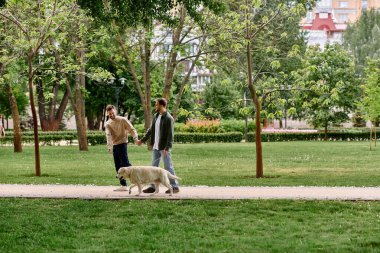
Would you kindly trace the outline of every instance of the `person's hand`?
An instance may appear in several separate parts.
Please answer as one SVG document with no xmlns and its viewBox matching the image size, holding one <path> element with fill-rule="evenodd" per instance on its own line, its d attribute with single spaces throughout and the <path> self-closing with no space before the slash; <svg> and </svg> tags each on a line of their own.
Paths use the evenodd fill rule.
<svg viewBox="0 0 380 253">
<path fill-rule="evenodd" d="M 136 142 L 135 140 L 135 144 L 139 146 L 143 145 L 142 144 L 142 141 L 141 140 L 137 140 Z"/>
<path fill-rule="evenodd" d="M 169 151 L 165 149 L 163 152 L 163 155 L 166 156 L 167 156 L 168 152 Z"/>
<path fill-rule="evenodd" d="M 111 148 L 108 148 L 108 151 L 111 155 L 112 151 Z"/>
</svg>

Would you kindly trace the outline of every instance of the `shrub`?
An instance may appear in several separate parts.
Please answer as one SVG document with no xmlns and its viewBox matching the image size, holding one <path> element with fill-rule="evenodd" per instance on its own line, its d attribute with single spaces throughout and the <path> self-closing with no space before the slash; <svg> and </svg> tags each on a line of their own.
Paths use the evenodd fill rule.
<svg viewBox="0 0 380 253">
<path fill-rule="evenodd" d="M 215 142 L 241 142 L 243 136 L 242 133 L 236 132 L 232 132 L 234 133 L 216 133 L 218 134 L 212 133 L 179 133 L 175 134 L 174 138 L 174 142 L 177 143 L 199 143 L 206 142 L 204 143 Z"/>
<path fill-rule="evenodd" d="M 244 120 L 222 120 L 221 122 L 220 129 L 221 127 L 221 132 L 239 132 L 244 133 L 245 129 L 245 124 Z M 254 122 L 253 121 L 249 121 L 248 124 L 248 132 L 254 132 L 255 128 Z"/>
<path fill-rule="evenodd" d="M 216 133 L 219 131 L 220 121 L 218 120 L 191 120 L 187 121 L 185 126 L 184 128 L 185 132 L 207 133 Z"/>
</svg>

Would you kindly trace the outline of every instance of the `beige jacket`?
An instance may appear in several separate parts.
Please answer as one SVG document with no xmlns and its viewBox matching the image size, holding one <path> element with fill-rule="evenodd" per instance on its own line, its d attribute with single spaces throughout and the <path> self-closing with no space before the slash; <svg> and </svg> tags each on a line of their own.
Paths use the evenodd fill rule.
<svg viewBox="0 0 380 253">
<path fill-rule="evenodd" d="M 138 139 L 138 135 L 136 129 L 134 128 L 129 120 L 125 118 L 120 116 L 116 116 L 115 120 L 110 119 L 106 122 L 105 126 L 105 130 L 107 139 L 107 145 L 109 150 L 112 149 L 113 145 L 116 145 L 124 143 L 128 143 L 128 133 L 132 135 L 133 138 L 136 142 Z"/>
</svg>

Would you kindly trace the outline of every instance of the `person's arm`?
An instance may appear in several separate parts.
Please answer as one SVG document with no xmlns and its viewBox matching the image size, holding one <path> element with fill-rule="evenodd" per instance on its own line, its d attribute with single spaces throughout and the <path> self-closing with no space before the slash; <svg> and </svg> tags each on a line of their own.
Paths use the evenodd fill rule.
<svg viewBox="0 0 380 253">
<path fill-rule="evenodd" d="M 126 127 L 127 132 L 132 136 L 135 143 L 136 145 L 138 141 L 138 134 L 136 130 L 133 126 L 131 122 L 127 119 L 125 119 Z"/>
<path fill-rule="evenodd" d="M 150 126 L 147 130 L 145 134 L 140 140 L 141 143 L 145 143 L 151 136 L 152 134 L 153 124 L 155 124 L 155 120 L 154 120 L 156 116 L 155 114 L 153 117 L 154 119 L 152 121 Z"/>
<path fill-rule="evenodd" d="M 112 135 L 110 129 L 109 131 L 109 127 L 107 123 L 105 126 L 105 130 L 107 142 L 108 151 L 111 153 L 113 145 L 112 139 Z"/>
<path fill-rule="evenodd" d="M 167 130 L 167 142 L 165 146 L 165 150 L 167 151 L 172 148 L 172 146 L 174 139 L 174 119 L 172 117 L 168 117 L 167 122 L 167 126 L 166 124 Z"/>
</svg>

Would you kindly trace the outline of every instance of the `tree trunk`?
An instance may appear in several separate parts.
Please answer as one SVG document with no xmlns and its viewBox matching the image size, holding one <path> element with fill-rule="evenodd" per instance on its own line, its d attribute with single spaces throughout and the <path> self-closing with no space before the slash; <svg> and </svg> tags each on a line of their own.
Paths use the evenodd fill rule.
<svg viewBox="0 0 380 253">
<path fill-rule="evenodd" d="M 38 103 L 39 113 L 41 128 L 44 131 L 58 131 L 63 118 L 64 112 L 68 104 L 69 94 L 67 90 L 65 92 L 58 109 L 56 108 L 58 96 L 59 87 L 59 83 L 57 80 L 53 88 L 53 98 L 49 104 L 49 114 L 46 113 L 46 103 L 44 95 L 44 90 L 43 85 L 41 80 L 37 80 Z"/>
<path fill-rule="evenodd" d="M 182 98 L 183 93 L 186 85 L 188 82 L 190 78 L 191 73 L 193 70 L 194 69 L 196 60 L 194 61 L 193 61 L 191 66 L 183 80 L 182 80 L 178 95 L 176 99 L 175 105 L 173 109 L 173 116 L 174 120 L 176 120 L 179 108 Z M 200 57 L 198 56 L 196 59 L 197 59 Z"/>
<path fill-rule="evenodd" d="M 76 52 L 76 59 L 80 66 L 80 73 L 77 73 L 75 81 L 75 90 L 76 91 L 72 92 L 69 76 L 63 71 L 63 66 L 60 54 L 55 48 L 54 50 L 55 58 L 60 72 L 63 76 L 65 80 L 66 87 L 66 91 L 70 98 L 71 102 L 74 112 L 76 123 L 78 139 L 79 147 L 79 151 L 88 151 L 88 146 L 87 142 L 86 129 L 84 99 L 84 94 L 81 92 L 85 90 L 84 61 L 84 50 L 79 48 L 78 48 Z"/>
<path fill-rule="evenodd" d="M 174 30 L 172 38 L 172 49 L 166 65 L 165 79 L 164 83 L 163 98 L 169 100 L 170 96 L 170 93 L 173 81 L 174 74 L 176 67 L 178 63 L 177 57 L 178 55 L 178 45 L 180 45 L 180 38 L 183 28 L 185 20 L 186 15 L 185 8 L 181 7 L 179 7 L 179 24 Z"/>
<path fill-rule="evenodd" d="M 83 48 L 78 48 L 76 54 L 77 63 L 79 63 L 80 67 L 79 73 L 77 73 L 75 83 L 74 106 L 75 120 L 76 120 L 79 149 L 81 151 L 88 151 L 88 147 L 86 130 L 85 105 L 85 101 L 83 92 L 85 91 L 85 79 L 84 72 L 85 74 L 84 57 L 85 54 Z"/>
<path fill-rule="evenodd" d="M 370 150 L 372 150 L 372 137 L 373 125 L 371 122 L 370 133 Z"/>
<path fill-rule="evenodd" d="M 22 152 L 22 137 L 21 122 L 19 113 L 16 99 L 14 95 L 11 87 L 9 84 L 5 83 L 5 91 L 9 98 L 9 102 L 10 104 L 13 122 L 14 143 L 14 152 Z"/>
<path fill-rule="evenodd" d="M 33 75 L 34 77 L 33 69 L 33 65 L 32 65 L 34 53 L 33 53 L 32 49 L 30 49 L 28 55 L 28 79 L 29 95 L 31 110 L 33 118 L 34 138 L 35 158 L 35 170 L 36 176 L 41 176 L 40 156 L 39 145 L 38 126 L 37 115 L 34 101 L 33 88 Z"/>
<path fill-rule="evenodd" d="M 258 97 L 255 88 L 253 84 L 252 73 L 252 69 L 250 41 L 250 33 L 249 24 L 247 21 L 246 33 L 247 45 L 246 49 L 247 59 L 248 90 L 249 88 L 255 107 L 256 111 L 255 118 L 255 134 L 256 156 L 256 178 L 263 178 L 263 161 L 262 153 L 261 130 L 261 125 L 260 127 L 261 119 L 261 102 Z M 246 16 L 248 16 L 248 12 L 246 9 Z M 246 21 L 250 19 L 248 19 L 248 17 Z M 248 5 L 248 0 L 247 3 Z"/>
<path fill-rule="evenodd" d="M 328 128 L 327 124 L 325 124 L 324 129 L 324 141 L 327 141 L 328 140 L 327 135 Z"/>
<path fill-rule="evenodd" d="M 145 89 L 145 95 L 141 88 L 140 81 L 135 67 L 132 60 L 129 55 L 127 48 L 125 47 L 123 38 L 119 35 L 117 38 L 117 41 L 122 51 L 123 56 L 126 60 L 128 64 L 128 72 L 131 74 L 134 81 L 135 87 L 138 92 L 143 108 L 144 116 L 144 127 L 146 131 L 148 129 L 150 125 L 152 120 L 151 103 L 151 94 L 149 89 L 149 93 L 148 95 Z M 144 82 L 148 78 L 144 76 Z M 142 68 L 146 70 L 146 67 Z M 149 88 L 150 90 L 150 86 L 149 84 Z M 147 88 L 147 86 L 144 87 Z"/>
<path fill-rule="evenodd" d="M 376 134 L 377 134 L 376 130 L 377 132 L 376 126 L 375 124 L 374 131 L 374 143 L 375 145 L 374 146 L 376 147 L 377 138 Z"/>
<path fill-rule="evenodd" d="M 89 130 L 96 130 L 96 117 L 95 117 L 91 114 L 87 114 L 87 126 Z"/>
<path fill-rule="evenodd" d="M 142 61 L 142 65 L 143 77 L 145 88 L 145 95 L 146 113 L 144 110 L 144 118 L 145 120 L 144 125 L 145 129 L 148 129 L 150 125 L 152 120 L 151 92 L 151 88 L 150 67 L 150 60 L 151 52 L 150 54 L 151 44 L 149 36 L 146 36 L 147 31 L 145 31 L 144 38 L 143 46 Z"/>
<path fill-rule="evenodd" d="M 256 93 L 256 91 L 253 85 L 252 74 L 251 52 L 250 47 L 250 43 L 248 43 L 247 48 L 247 52 L 248 74 L 248 88 L 250 91 L 255 107 L 256 110 L 255 115 L 255 134 L 256 156 L 256 178 L 262 178 L 263 176 L 263 164 L 262 151 L 261 130 L 261 103 Z"/>
<path fill-rule="evenodd" d="M 178 112 L 179 108 L 181 102 L 184 89 L 190 78 L 190 76 L 192 72 L 195 67 L 196 63 L 200 57 L 201 53 L 201 48 L 205 40 L 203 40 L 199 45 L 197 54 L 195 58 L 192 62 L 190 67 L 186 75 L 182 81 L 179 91 L 176 101 L 175 106 L 173 110 L 173 118 L 176 119 L 177 117 Z"/>
</svg>

